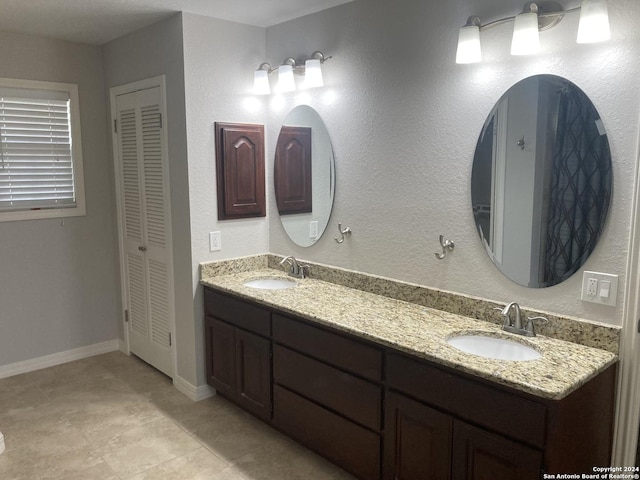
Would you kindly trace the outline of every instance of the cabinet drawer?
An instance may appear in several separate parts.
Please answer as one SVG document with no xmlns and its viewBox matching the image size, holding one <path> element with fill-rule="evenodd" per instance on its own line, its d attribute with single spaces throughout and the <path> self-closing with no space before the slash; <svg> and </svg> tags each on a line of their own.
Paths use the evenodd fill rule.
<svg viewBox="0 0 640 480">
<path fill-rule="evenodd" d="M 546 406 L 542 404 L 472 380 L 456 376 L 438 368 L 395 354 L 389 354 L 387 360 L 387 379 L 389 387 L 413 396 L 421 400 L 469 421 L 533 445 L 543 447 L 545 442 Z"/>
<path fill-rule="evenodd" d="M 382 351 L 338 334 L 332 333 L 274 313 L 273 318 L 273 334 L 274 340 L 285 345 L 333 365 L 375 381 L 381 381 L 382 375 Z"/>
<path fill-rule="evenodd" d="M 380 430 L 381 424 L 381 410 L 382 388 L 293 351 L 275 344 L 273 352 L 273 363 L 274 381 L 328 408 L 344 415 L 358 423 L 374 430 Z"/>
<path fill-rule="evenodd" d="M 270 336 L 271 327 L 270 324 L 270 312 L 252 304 L 226 296 L 210 289 L 205 288 L 204 292 L 205 306 L 205 313 L 235 325 L 241 328 L 258 334 L 264 336 Z"/>
<path fill-rule="evenodd" d="M 280 429 L 318 453 L 331 460 L 346 470 L 363 479 L 380 479 L 380 436 L 337 415 L 277 385 L 274 388 L 274 424 Z"/>
</svg>

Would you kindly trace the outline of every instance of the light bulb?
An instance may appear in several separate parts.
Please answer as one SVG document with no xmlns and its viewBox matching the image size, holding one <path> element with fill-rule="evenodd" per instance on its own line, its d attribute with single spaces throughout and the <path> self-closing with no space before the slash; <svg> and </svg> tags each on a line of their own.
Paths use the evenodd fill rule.
<svg viewBox="0 0 640 480">
<path fill-rule="evenodd" d="M 460 28 L 458 42 L 456 57 L 456 63 L 460 64 L 477 63 L 482 61 L 481 45 L 480 40 L 480 30 L 478 25 L 466 25 Z"/>
<path fill-rule="evenodd" d="M 305 73 L 304 88 L 322 87 L 324 85 L 321 67 L 321 63 L 319 59 L 308 59 L 305 63 Z"/>
<path fill-rule="evenodd" d="M 280 93 L 290 92 L 295 90 L 295 83 L 292 66 L 287 64 L 278 67 L 278 81 L 276 89 Z"/>
<path fill-rule="evenodd" d="M 260 69 L 254 72 L 254 78 L 253 93 L 256 95 L 267 95 L 271 93 L 268 75 L 268 71 Z"/>
<path fill-rule="evenodd" d="M 579 25 L 578 30 L 577 43 L 594 43 L 610 40 L 610 28 L 609 24 L 607 0 L 582 0 Z"/>
<path fill-rule="evenodd" d="M 539 50 L 539 42 L 538 19 L 537 13 L 531 12 L 527 12 L 519 14 L 515 17 L 514 28 L 511 49 L 511 55 L 527 55 L 535 53 Z"/>
</svg>

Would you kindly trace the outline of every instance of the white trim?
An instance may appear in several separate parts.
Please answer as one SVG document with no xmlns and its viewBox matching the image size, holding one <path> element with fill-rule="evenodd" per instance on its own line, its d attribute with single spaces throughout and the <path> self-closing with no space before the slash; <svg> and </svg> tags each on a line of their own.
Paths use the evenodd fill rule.
<svg viewBox="0 0 640 480">
<path fill-rule="evenodd" d="M 200 401 L 216 395 L 216 390 L 208 385 L 202 385 L 197 387 L 176 374 L 173 380 L 173 384 L 176 389 L 194 401 Z"/>
<path fill-rule="evenodd" d="M 11 364 L 0 366 L 0 379 L 34 371 L 77 360 L 118 350 L 119 348 L 119 340 L 111 340 L 105 342 L 77 348 L 40 357 Z"/>
<path fill-rule="evenodd" d="M 5 449 L 5 443 L 3 434 L 0 431 L 0 455 Z"/>
<path fill-rule="evenodd" d="M 124 353 L 130 355 L 129 342 L 129 331 L 124 312 L 127 308 L 128 304 L 127 289 L 125 281 L 125 262 L 124 229 L 122 215 L 122 188 L 119 180 L 120 174 L 120 163 L 118 153 L 118 141 L 114 131 L 114 122 L 117 118 L 116 97 L 116 89 L 123 87 L 115 87 L 110 89 L 111 118 L 110 129 L 112 140 L 112 145 L 115 189 L 118 236 L 119 265 L 119 269 L 121 292 L 121 305 L 122 312 L 121 322 L 123 327 L 124 337 L 123 344 L 120 345 L 120 350 Z"/>
<path fill-rule="evenodd" d="M 630 222 L 631 226 L 631 232 L 628 245 L 627 278 L 624 297 L 622 339 L 621 338 L 617 396 L 616 421 L 613 447 L 612 464 L 621 467 L 636 465 L 636 455 L 640 425 L 640 365 L 637 360 L 637 353 L 640 349 L 640 334 L 637 329 L 640 316 L 640 169 L 636 161 L 633 205 Z M 637 145 L 640 153 L 640 132 L 638 132 Z"/>
<path fill-rule="evenodd" d="M 73 217 L 86 215 L 86 207 L 84 183 L 83 156 L 83 147 L 81 135 L 81 123 L 78 88 L 77 84 L 16 79 L 0 78 L 0 86 L 16 88 L 62 91 L 68 93 L 70 104 L 70 122 L 72 145 L 72 158 L 73 182 L 76 199 L 76 206 L 68 208 L 49 208 L 38 210 L 28 210 L 6 211 L 0 212 L 0 222 L 26 220 Z"/>
</svg>

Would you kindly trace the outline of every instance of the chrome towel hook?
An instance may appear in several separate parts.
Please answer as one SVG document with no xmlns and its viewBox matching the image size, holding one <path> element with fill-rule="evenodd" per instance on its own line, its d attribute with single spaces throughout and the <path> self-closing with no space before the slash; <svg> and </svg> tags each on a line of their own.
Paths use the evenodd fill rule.
<svg viewBox="0 0 640 480">
<path fill-rule="evenodd" d="M 451 240 L 445 240 L 443 235 L 439 235 L 439 241 L 442 248 L 442 253 L 435 253 L 436 258 L 440 260 L 444 259 L 446 256 L 447 250 L 452 251 L 453 251 L 455 246 L 453 241 Z"/>
<path fill-rule="evenodd" d="M 340 238 L 334 237 L 335 241 L 340 244 L 344 242 L 346 236 L 350 236 L 352 232 L 351 227 L 346 227 L 343 231 L 342 226 L 342 225 L 339 221 L 338 226 L 338 230 L 340 234 Z"/>
</svg>

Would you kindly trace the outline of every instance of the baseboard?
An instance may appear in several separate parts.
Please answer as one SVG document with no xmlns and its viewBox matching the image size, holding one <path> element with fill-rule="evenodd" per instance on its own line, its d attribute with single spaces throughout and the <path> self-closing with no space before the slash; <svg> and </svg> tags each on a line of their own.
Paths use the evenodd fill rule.
<svg viewBox="0 0 640 480">
<path fill-rule="evenodd" d="M 215 389 L 207 385 L 202 385 L 197 387 L 176 374 L 173 379 L 173 384 L 175 388 L 188 397 L 194 401 L 199 401 L 214 396 L 216 393 Z"/>
<path fill-rule="evenodd" d="M 11 364 L 0 366 L 0 379 L 49 367 L 81 359 L 118 350 L 120 347 L 118 339 L 104 342 L 36 358 Z"/>
</svg>

